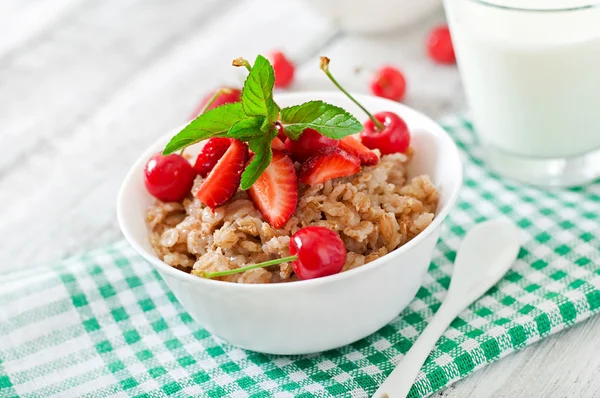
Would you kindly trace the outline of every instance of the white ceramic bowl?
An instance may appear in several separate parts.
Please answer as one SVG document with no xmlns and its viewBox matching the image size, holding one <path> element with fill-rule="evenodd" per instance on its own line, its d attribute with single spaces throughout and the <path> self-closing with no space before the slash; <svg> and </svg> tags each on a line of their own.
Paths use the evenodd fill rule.
<svg viewBox="0 0 600 398">
<path fill-rule="evenodd" d="M 387 324 L 406 307 L 418 291 L 430 263 L 443 221 L 456 201 L 462 181 L 462 168 L 457 149 L 453 141 L 439 125 L 424 115 L 398 103 L 375 97 L 357 95 L 358 99 L 373 112 L 386 110 L 398 113 L 407 123 L 413 135 L 412 143 L 415 153 L 409 169 L 410 175 L 429 174 L 441 195 L 438 211 L 432 224 L 411 241 L 389 254 L 368 264 L 350 271 L 323 278 L 282 284 L 238 284 L 205 279 L 182 272 L 165 264 L 155 256 L 148 240 L 148 232 L 145 222 L 145 212 L 154 199 L 146 192 L 143 181 L 143 169 L 148 157 L 162 149 L 174 132 L 169 133 L 145 151 L 130 170 L 120 190 L 117 207 L 119 223 L 125 237 L 136 250 L 155 267 L 185 309 L 208 331 L 230 343 L 249 350 L 274 354 L 303 354 L 328 350 L 348 344 L 365 337 Z M 343 107 L 362 119 L 366 119 L 358 108 L 341 94 L 324 92 L 280 94 L 276 99 L 281 107 L 318 99 Z"/>
<path fill-rule="evenodd" d="M 414 24 L 433 13 L 437 9 L 441 8 L 441 0 L 311 0 L 310 3 L 316 11 L 329 18 L 331 22 L 345 32 L 375 34 L 398 30 Z"/>
</svg>

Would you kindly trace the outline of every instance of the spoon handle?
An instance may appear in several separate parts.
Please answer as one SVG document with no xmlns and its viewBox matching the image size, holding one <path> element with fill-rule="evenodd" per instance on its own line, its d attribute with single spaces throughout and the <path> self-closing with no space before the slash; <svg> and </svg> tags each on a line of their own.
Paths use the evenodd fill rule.
<svg viewBox="0 0 600 398">
<path fill-rule="evenodd" d="M 459 303 L 453 303 L 449 297 L 441 306 L 431 321 L 401 361 L 375 393 L 373 398 L 402 398 L 406 397 L 416 378 L 422 366 L 434 347 L 437 341 L 462 309 Z"/>
</svg>

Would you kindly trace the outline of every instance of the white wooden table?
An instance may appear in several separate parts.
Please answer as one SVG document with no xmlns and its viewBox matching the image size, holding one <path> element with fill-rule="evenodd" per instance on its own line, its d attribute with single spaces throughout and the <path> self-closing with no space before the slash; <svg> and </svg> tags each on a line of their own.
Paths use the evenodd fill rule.
<svg viewBox="0 0 600 398">
<path fill-rule="evenodd" d="M 406 103 L 436 118 L 464 109 L 463 96 L 456 68 L 435 66 L 424 55 L 423 41 L 429 28 L 444 19 L 442 11 L 404 31 L 382 37 L 357 37 L 343 34 L 311 10 L 303 0 L 203 0 L 4 0 L 0 1 L 0 223 L 0 270 L 20 269 L 89 249 L 121 238 L 115 218 L 115 197 L 122 178 L 141 150 L 172 127 L 184 122 L 204 93 L 222 83 L 239 84 L 242 76 L 229 63 L 236 56 L 254 57 L 258 53 L 281 48 L 299 65 L 294 90 L 332 89 L 318 68 L 318 55 L 330 56 L 335 74 L 351 91 L 366 92 L 371 70 L 386 62 L 402 67 L 409 81 Z M 590 397 L 600 395 L 600 321 L 598 317 L 485 368 L 437 395 L 446 397 Z"/>
</svg>

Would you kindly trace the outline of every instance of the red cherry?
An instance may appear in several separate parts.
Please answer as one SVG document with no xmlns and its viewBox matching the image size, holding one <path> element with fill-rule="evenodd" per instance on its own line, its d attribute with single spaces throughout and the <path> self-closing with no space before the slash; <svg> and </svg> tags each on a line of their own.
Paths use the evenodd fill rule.
<svg viewBox="0 0 600 398">
<path fill-rule="evenodd" d="M 237 102 L 241 102 L 241 90 L 237 88 L 225 87 L 230 91 L 226 93 L 221 93 L 212 103 L 206 110 L 209 110 L 225 104 Z M 190 118 L 193 119 L 200 115 L 199 114 L 203 112 L 207 104 L 215 95 L 219 89 L 215 89 L 204 97 L 196 109 L 195 109 Z"/>
<path fill-rule="evenodd" d="M 295 71 L 295 67 L 293 63 L 287 59 L 283 53 L 279 51 L 275 51 L 270 54 L 269 58 L 272 65 L 274 69 L 275 77 L 275 87 L 280 88 L 286 88 L 292 83 Z"/>
<path fill-rule="evenodd" d="M 404 98 L 406 91 L 406 81 L 404 75 L 397 68 L 390 66 L 383 66 L 378 71 L 372 80 L 370 88 L 374 95 L 396 101 L 400 101 Z"/>
<path fill-rule="evenodd" d="M 345 246 L 338 234 L 328 228 L 317 226 L 306 227 L 301 229 L 292 236 L 289 245 L 290 254 L 298 257 L 292 263 L 293 270 L 300 279 L 312 279 L 331 275 L 339 273 L 342 269 L 345 263 L 347 254 Z"/>
<path fill-rule="evenodd" d="M 314 155 L 319 151 L 326 148 L 335 147 L 339 147 L 339 141 L 323 136 L 315 130 L 307 128 L 302 133 L 298 140 L 287 139 L 285 143 L 287 149 L 290 153 L 293 160 L 300 162 L 303 162 Z"/>
<path fill-rule="evenodd" d="M 364 124 L 364 129 L 360 134 L 361 140 L 364 145 L 371 149 L 379 149 L 382 154 L 399 153 L 397 152 L 405 153 L 410 144 L 410 134 L 406 123 L 397 114 L 390 112 L 381 112 L 373 115 L 377 120 L 381 122 L 384 126 L 383 130 L 379 131 L 372 120 L 368 119 Z"/>
<path fill-rule="evenodd" d="M 447 25 L 442 25 L 433 29 L 428 36 L 426 45 L 428 54 L 435 62 L 443 64 L 454 64 L 456 60 L 451 37 L 449 29 Z"/>
<path fill-rule="evenodd" d="M 196 174 L 191 165 L 185 158 L 178 154 L 173 154 L 165 156 L 161 154 L 156 154 L 149 159 L 144 170 L 145 178 L 144 182 L 149 193 L 156 198 L 164 202 L 180 201 L 189 193 L 192 187 Z"/>
<path fill-rule="evenodd" d="M 277 138 L 278 138 L 283 142 L 285 142 L 287 137 L 285 134 L 285 131 L 283 126 L 281 122 L 277 121 L 274 125 L 278 132 Z"/>
</svg>

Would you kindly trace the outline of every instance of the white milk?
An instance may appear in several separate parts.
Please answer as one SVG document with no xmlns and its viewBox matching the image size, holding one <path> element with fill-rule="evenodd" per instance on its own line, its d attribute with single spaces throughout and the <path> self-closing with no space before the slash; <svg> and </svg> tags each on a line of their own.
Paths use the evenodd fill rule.
<svg viewBox="0 0 600 398">
<path fill-rule="evenodd" d="M 486 144 L 515 155 L 533 158 L 564 158 L 576 156 L 600 148 L 600 7 L 574 11 L 556 11 L 550 12 L 505 10 L 481 4 L 475 0 L 446 0 L 445 4 L 463 82 L 476 128 L 481 140 Z M 532 8 L 557 8 L 582 6 L 582 1 L 532 0 L 491 0 L 494 4 Z"/>
</svg>

